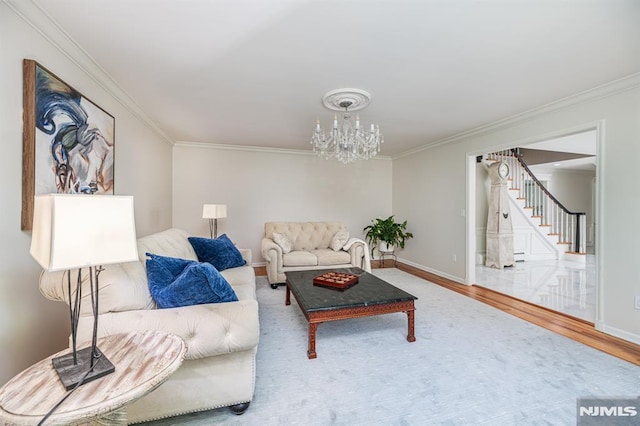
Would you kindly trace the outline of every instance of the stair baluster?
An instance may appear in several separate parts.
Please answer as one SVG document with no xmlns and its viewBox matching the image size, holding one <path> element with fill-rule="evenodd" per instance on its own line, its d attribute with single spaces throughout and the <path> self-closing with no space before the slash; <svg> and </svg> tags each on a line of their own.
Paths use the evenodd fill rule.
<svg viewBox="0 0 640 426">
<path fill-rule="evenodd" d="M 549 235 L 558 235 L 558 244 L 568 244 L 567 252 L 586 254 L 586 214 L 582 212 L 571 212 L 554 197 L 534 175 L 523 160 L 517 149 L 512 149 L 495 152 L 487 155 L 488 159 L 498 161 L 507 161 L 511 171 L 511 189 L 518 189 L 518 198 L 525 200 L 525 208 L 530 208 L 533 216 L 540 219 L 539 225 L 548 225 Z"/>
</svg>

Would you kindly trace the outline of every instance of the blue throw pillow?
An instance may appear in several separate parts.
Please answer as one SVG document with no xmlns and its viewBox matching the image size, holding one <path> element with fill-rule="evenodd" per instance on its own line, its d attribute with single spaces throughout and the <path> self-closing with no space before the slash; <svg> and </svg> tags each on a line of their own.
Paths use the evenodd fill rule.
<svg viewBox="0 0 640 426">
<path fill-rule="evenodd" d="M 188 239 L 195 251 L 200 262 L 206 262 L 211 264 L 219 271 L 235 267 L 243 266 L 247 263 L 243 258 L 240 252 L 226 234 L 224 234 L 214 239 L 195 237 L 189 237 Z"/>
<path fill-rule="evenodd" d="M 150 258 L 146 260 L 148 282 L 151 295 L 159 308 L 169 308 L 200 304 L 229 302 L 238 300 L 233 289 L 226 280 L 211 264 L 176 258 L 162 256 L 146 253 Z"/>
</svg>

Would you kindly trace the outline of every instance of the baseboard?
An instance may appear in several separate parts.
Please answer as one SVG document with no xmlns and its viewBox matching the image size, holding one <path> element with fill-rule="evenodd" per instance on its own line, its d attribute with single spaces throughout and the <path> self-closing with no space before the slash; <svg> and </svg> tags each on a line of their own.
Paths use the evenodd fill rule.
<svg viewBox="0 0 640 426">
<path fill-rule="evenodd" d="M 256 276 L 265 276 L 267 275 L 266 266 L 253 266 L 255 273 Z"/>
<path fill-rule="evenodd" d="M 384 261 L 380 260 L 371 260 L 371 267 L 372 269 L 393 268 L 396 266 L 393 259 L 385 259 Z"/>
<path fill-rule="evenodd" d="M 596 328 L 604 333 L 611 335 L 630 342 L 640 345 L 640 335 L 635 334 L 609 326 L 605 325 L 600 322 L 599 321 Z"/>
<path fill-rule="evenodd" d="M 398 262 L 421 270 L 447 279 L 461 284 L 467 285 L 471 285 L 474 283 L 467 283 L 466 279 L 459 277 L 431 268 L 409 261 L 403 258 L 398 258 L 397 260 Z"/>
</svg>

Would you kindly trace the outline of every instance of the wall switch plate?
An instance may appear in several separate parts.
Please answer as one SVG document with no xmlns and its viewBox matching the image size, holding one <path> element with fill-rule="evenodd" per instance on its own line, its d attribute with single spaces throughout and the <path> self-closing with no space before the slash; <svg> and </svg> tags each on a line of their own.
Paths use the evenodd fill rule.
<svg viewBox="0 0 640 426">
<path fill-rule="evenodd" d="M 635 309 L 636 309 L 640 310 L 640 296 L 635 296 Z"/>
</svg>

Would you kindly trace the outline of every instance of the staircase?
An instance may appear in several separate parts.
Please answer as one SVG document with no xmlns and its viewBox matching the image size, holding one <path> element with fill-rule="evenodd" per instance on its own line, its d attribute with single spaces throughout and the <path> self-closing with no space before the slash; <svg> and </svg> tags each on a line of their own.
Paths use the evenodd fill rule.
<svg viewBox="0 0 640 426">
<path fill-rule="evenodd" d="M 570 211 L 558 201 L 536 177 L 525 163 L 516 149 L 491 153 L 486 156 L 487 160 L 504 161 L 509 165 L 510 171 L 509 179 L 510 183 L 509 192 L 512 210 L 518 209 L 530 224 L 533 229 L 547 242 L 549 247 L 556 253 L 556 258 L 586 262 L 586 214 L 582 212 L 574 212 Z"/>
</svg>

